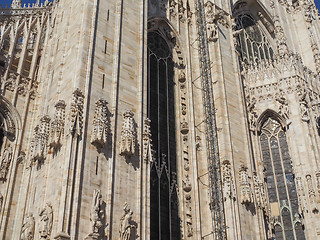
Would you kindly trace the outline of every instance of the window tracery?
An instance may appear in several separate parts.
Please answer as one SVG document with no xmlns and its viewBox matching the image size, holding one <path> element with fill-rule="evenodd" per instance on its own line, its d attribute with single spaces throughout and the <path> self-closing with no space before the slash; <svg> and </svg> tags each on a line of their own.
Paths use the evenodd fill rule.
<svg viewBox="0 0 320 240">
<path fill-rule="evenodd" d="M 273 50 L 270 43 L 265 35 L 256 23 L 256 22 L 250 15 L 244 14 L 237 17 L 236 22 L 237 26 L 237 30 L 242 30 L 238 36 L 238 43 L 240 47 L 241 51 L 240 50 L 242 61 L 247 64 L 255 62 L 259 60 L 273 60 L 274 54 Z"/>
<path fill-rule="evenodd" d="M 282 128 L 279 122 L 270 117 L 262 124 L 260 138 L 260 144 L 265 174 L 265 181 L 267 186 L 269 201 L 269 206 L 271 210 L 271 215 L 274 220 L 274 231 L 275 239 L 294 239 L 296 240 L 305 239 L 302 226 L 300 220 L 298 198 L 291 161 L 289 150 L 286 138 L 286 134 Z M 297 221 L 301 224 L 296 225 Z"/>
</svg>

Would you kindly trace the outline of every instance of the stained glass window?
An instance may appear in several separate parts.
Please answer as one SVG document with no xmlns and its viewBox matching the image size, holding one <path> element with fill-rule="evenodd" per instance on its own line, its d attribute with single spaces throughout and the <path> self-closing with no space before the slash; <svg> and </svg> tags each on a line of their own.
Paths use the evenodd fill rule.
<svg viewBox="0 0 320 240">
<path fill-rule="evenodd" d="M 261 129 L 260 142 L 261 149 L 265 173 L 265 179 L 267 187 L 270 207 L 272 216 L 275 220 L 274 233 L 276 240 L 280 239 L 293 240 L 304 240 L 305 238 L 301 223 L 295 224 L 296 221 L 300 219 L 297 194 L 289 151 L 285 132 L 282 128 L 279 122 L 269 117 L 263 124 Z"/>
<path fill-rule="evenodd" d="M 155 152 L 155 159 L 152 164 L 151 169 L 150 209 L 150 231 L 150 239 L 159 240 L 180 240 L 180 221 L 178 213 L 178 198 L 176 184 L 176 147 L 175 124 L 174 83 L 174 64 L 172 58 L 172 53 L 170 48 L 164 38 L 157 32 L 150 32 L 148 35 L 148 116 L 151 121 L 151 129 L 153 145 Z"/>
<path fill-rule="evenodd" d="M 238 43 L 240 47 L 241 51 L 241 57 L 243 62 L 247 64 L 250 63 L 255 62 L 259 60 L 272 60 L 274 54 L 270 44 L 266 37 L 258 26 L 255 21 L 251 16 L 245 14 L 239 16 L 236 20 L 238 30 L 244 29 L 239 35 L 238 38 Z"/>
</svg>

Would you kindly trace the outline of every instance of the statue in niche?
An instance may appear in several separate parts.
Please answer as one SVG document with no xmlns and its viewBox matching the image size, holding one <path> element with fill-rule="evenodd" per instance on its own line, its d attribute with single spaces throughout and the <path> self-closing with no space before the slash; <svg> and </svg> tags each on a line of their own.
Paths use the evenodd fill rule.
<svg viewBox="0 0 320 240">
<path fill-rule="evenodd" d="M 91 233 L 95 234 L 99 234 L 99 231 L 103 225 L 101 219 L 101 215 L 102 211 L 101 208 L 102 202 L 102 198 L 101 191 L 99 190 L 94 190 L 92 205 L 90 216 L 91 226 Z"/>
<path fill-rule="evenodd" d="M 284 119 L 288 120 L 289 118 L 289 110 L 288 101 L 284 94 L 284 93 L 281 89 L 280 91 L 276 97 L 276 101 L 280 103 L 279 109 L 279 113 Z"/>
<path fill-rule="evenodd" d="M 131 224 L 133 212 L 128 208 L 128 204 L 126 203 L 125 202 L 124 209 L 124 213 L 120 220 L 121 221 L 120 228 L 120 240 L 130 240 L 131 236 L 131 229 L 134 228 L 135 228 L 135 226 Z"/>
<path fill-rule="evenodd" d="M 51 233 L 53 221 L 53 212 L 52 207 L 50 203 L 47 203 L 45 207 L 41 210 L 39 215 L 40 217 L 39 231 L 40 235 L 40 239 L 48 239 Z"/>
<path fill-rule="evenodd" d="M 7 175 L 12 158 L 12 149 L 9 145 L 4 151 L 2 155 L 0 170 L 0 179 L 4 181 L 5 180 L 6 180 Z"/>
<path fill-rule="evenodd" d="M 300 88 L 298 91 L 298 95 L 300 107 L 301 117 L 302 121 L 308 122 L 310 120 L 308 110 L 308 106 L 306 96 L 307 98 L 307 93 L 305 89 Z"/>
<path fill-rule="evenodd" d="M 20 240 L 33 240 L 34 238 L 35 222 L 34 218 L 32 214 L 28 214 L 24 223 L 22 226 L 21 235 Z"/>
</svg>

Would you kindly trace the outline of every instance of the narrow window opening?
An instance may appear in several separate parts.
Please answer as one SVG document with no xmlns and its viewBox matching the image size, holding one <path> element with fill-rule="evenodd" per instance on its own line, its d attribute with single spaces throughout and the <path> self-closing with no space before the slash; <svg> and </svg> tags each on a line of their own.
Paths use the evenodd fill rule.
<svg viewBox="0 0 320 240">
<path fill-rule="evenodd" d="M 109 41 L 105 40 L 105 47 L 104 52 L 106 55 L 107 52 L 107 48 L 108 42 Z"/>
<path fill-rule="evenodd" d="M 105 83 L 105 74 L 103 74 L 102 85 L 102 89 L 104 89 Z"/>
<path fill-rule="evenodd" d="M 96 171 L 95 172 L 97 176 L 98 174 L 98 166 L 99 162 L 99 158 L 97 155 L 96 162 Z"/>
<path fill-rule="evenodd" d="M 110 14 L 110 10 L 108 8 L 107 15 L 107 21 L 109 21 Z"/>
</svg>

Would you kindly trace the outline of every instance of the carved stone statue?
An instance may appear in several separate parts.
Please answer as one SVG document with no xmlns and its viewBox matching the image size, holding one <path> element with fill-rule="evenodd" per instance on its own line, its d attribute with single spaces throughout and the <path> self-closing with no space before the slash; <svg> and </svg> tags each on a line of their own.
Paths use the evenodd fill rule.
<svg viewBox="0 0 320 240">
<path fill-rule="evenodd" d="M 39 215 L 40 216 L 39 231 L 40 235 L 40 239 L 49 239 L 49 237 L 51 233 L 53 221 L 53 212 L 52 207 L 50 203 L 47 203 L 46 205 L 41 211 Z"/>
<path fill-rule="evenodd" d="M 300 107 L 301 117 L 302 121 L 308 122 L 310 119 L 308 109 L 307 97 L 307 93 L 305 89 L 300 88 L 298 91 L 298 95 Z"/>
<path fill-rule="evenodd" d="M 4 151 L 1 158 L 0 175 L 0 179 L 4 181 L 6 180 L 7 175 L 12 158 L 12 149 L 9 145 Z"/>
<path fill-rule="evenodd" d="M 251 185 L 249 181 L 248 170 L 247 172 L 248 168 L 244 165 L 241 165 L 239 172 L 240 182 L 240 202 L 243 204 L 252 203 L 253 201 L 251 187 Z"/>
<path fill-rule="evenodd" d="M 35 222 L 34 218 L 32 214 L 28 214 L 24 223 L 22 226 L 21 235 L 20 240 L 33 240 L 34 238 Z"/>
<path fill-rule="evenodd" d="M 90 216 L 91 226 L 91 233 L 99 233 L 99 231 L 103 224 L 102 225 L 101 218 L 101 212 L 102 212 L 101 208 L 102 200 L 102 196 L 100 190 L 94 190 L 92 205 Z"/>
<path fill-rule="evenodd" d="M 124 213 L 120 220 L 121 221 L 120 226 L 120 240 L 130 240 L 131 236 L 131 229 L 134 228 L 135 228 L 135 226 L 131 224 L 132 217 L 133 213 L 128 207 L 128 205 L 129 204 L 125 203 L 124 208 Z"/>
</svg>

